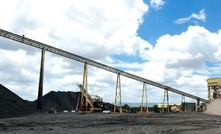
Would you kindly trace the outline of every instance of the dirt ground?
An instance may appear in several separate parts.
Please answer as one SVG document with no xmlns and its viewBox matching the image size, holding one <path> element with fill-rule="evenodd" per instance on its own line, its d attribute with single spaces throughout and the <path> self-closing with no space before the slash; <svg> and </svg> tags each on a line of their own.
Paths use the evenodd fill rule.
<svg viewBox="0 0 221 134">
<path fill-rule="evenodd" d="M 41 113 L 25 116 L 14 118 L 10 118 L 0 119 L 0 133 L 13 134 L 35 134 L 39 133 L 48 134 L 54 133 L 52 134 L 99 134 L 97 133 L 106 134 L 166 134 L 170 133 L 175 134 L 206 134 L 211 133 L 216 134 L 221 133 L 221 116 L 217 116 L 209 115 L 198 112 L 180 112 L 178 113 L 152 113 L 144 114 L 138 113 L 134 114 L 125 114 L 113 113 L 109 114 L 95 113 L 86 114 L 74 113 L 59 113 L 55 114 Z"/>
</svg>

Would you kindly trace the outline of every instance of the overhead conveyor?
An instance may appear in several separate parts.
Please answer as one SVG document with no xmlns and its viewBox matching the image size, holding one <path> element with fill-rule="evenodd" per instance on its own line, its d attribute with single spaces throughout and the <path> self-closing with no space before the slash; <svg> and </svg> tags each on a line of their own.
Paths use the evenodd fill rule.
<svg viewBox="0 0 221 134">
<path fill-rule="evenodd" d="M 52 53 L 78 61 L 84 63 L 88 63 L 86 64 L 105 70 L 114 73 L 119 74 L 122 76 L 128 77 L 128 78 L 136 80 L 153 86 L 170 91 L 171 92 L 179 94 L 202 102 L 207 102 L 207 100 L 185 92 L 179 90 L 153 81 L 141 77 L 118 69 L 114 68 L 98 62 L 83 57 L 57 48 L 40 42 L 33 40 L 17 34 L 0 29 L 0 36 L 7 38 L 14 41 L 22 43 L 27 45 L 41 49 L 45 49 L 44 50 Z"/>
</svg>

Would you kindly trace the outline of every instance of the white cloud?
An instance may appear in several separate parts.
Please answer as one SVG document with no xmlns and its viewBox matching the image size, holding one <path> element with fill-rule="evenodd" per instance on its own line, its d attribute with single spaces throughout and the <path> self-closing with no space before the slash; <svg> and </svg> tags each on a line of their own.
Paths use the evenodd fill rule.
<svg viewBox="0 0 221 134">
<path fill-rule="evenodd" d="M 151 45 L 137 36 L 137 31 L 139 26 L 143 21 L 142 16 L 147 12 L 149 7 L 142 0 L 126 1 L 128 0 L 118 1 L 119 0 L 108 1 L 98 0 L 92 1 L 80 0 L 82 1 L 75 0 L 71 1 L 67 0 L 50 1 L 36 0 L 31 1 L 27 0 L 21 0 L 15 1 L 11 0 L 5 1 L 0 0 L 0 17 L 5 18 L 0 21 L 1 28 L 33 39 L 71 52 L 100 62 L 109 63 L 108 57 L 114 54 L 126 53 L 129 55 L 134 55 L 144 53 L 143 49 L 151 47 Z M 0 38 L 1 62 L 0 60 L 1 76 L 1 83 L 22 97 L 31 100 L 36 99 L 40 62 L 40 50 L 17 43 Z M 44 94 L 52 90 L 72 90 L 77 88 L 75 84 L 79 84 L 82 82 L 83 72 L 83 64 L 64 58 L 46 52 L 44 90 Z M 109 96 L 109 92 L 113 92 L 112 97 L 107 98 L 108 101 L 113 101 L 116 79 L 115 75 L 105 71 L 102 76 L 98 76 L 102 71 L 89 66 L 89 90 L 94 94 L 98 94 Z M 27 92 L 22 92 L 25 88 Z M 134 65 L 139 66 L 135 62 Z M 105 92 L 101 92 L 104 88 Z"/>
<path fill-rule="evenodd" d="M 137 39 L 136 32 L 139 26 L 142 22 L 142 16 L 148 10 L 148 6 L 144 4 L 142 0 L 127 2 L 129 1 L 106 1 L 98 0 L 89 2 L 84 0 L 82 1 L 48 1 L 46 2 L 42 0 L 34 1 L 20 0 L 7 10 L 11 14 L 4 13 L 2 16 L 5 20 L 0 22 L 1 25 L 11 31 L 20 34 L 25 34 L 26 37 L 29 37 L 75 53 L 94 59 L 101 59 L 112 53 L 112 52 L 119 53 L 123 52 L 133 54 L 137 50 L 142 39 Z M 8 7 L 7 3 L 16 3 L 9 0 L 5 5 L 0 5 L 5 7 L 0 9 L 1 13 L 5 12 L 4 8 Z M 134 44 L 139 45 L 134 49 L 132 49 Z M 99 53 L 95 53 L 97 50 L 104 50 Z M 87 53 L 83 52 L 87 49 Z M 50 10 L 48 7 L 50 4 Z"/>
<path fill-rule="evenodd" d="M 155 9 L 159 10 L 165 3 L 165 1 L 163 0 L 151 0 L 150 2 L 150 6 Z"/>
<path fill-rule="evenodd" d="M 221 32 L 213 33 L 202 27 L 196 26 L 192 26 L 188 27 L 187 31 L 177 35 L 164 35 L 158 38 L 157 43 L 152 47 L 149 43 L 138 37 L 136 32 L 139 26 L 143 22 L 142 17 L 148 10 L 148 6 L 144 4 L 142 0 L 126 1 L 118 1 L 118 0 L 106 2 L 99 0 L 91 2 L 81 1 L 47 1 L 48 3 L 42 0 L 38 1 L 33 1 L 23 0 L 17 1 L 9 0 L 0 3 L 0 17 L 3 18 L 0 22 L 2 28 L 39 41 L 92 59 L 107 64 L 134 70 L 129 72 L 182 90 L 206 98 L 206 79 L 216 73 L 220 73 L 219 64 L 213 67 L 207 66 L 205 62 L 208 61 L 212 63 L 220 61 L 221 53 Z M 25 99 L 33 100 L 37 98 L 37 94 L 40 62 L 40 50 L 17 43 L 0 38 L 0 67 L 1 83 Z M 82 83 L 83 75 L 83 64 L 46 52 L 44 90 L 44 94 L 52 90 L 74 91 L 78 90 L 77 84 Z M 113 102 L 116 85 L 116 75 L 100 69 L 89 66 L 88 75 L 89 93 L 100 95 L 106 101 Z M 127 102 L 141 102 L 142 83 L 122 77 L 121 76 L 122 88 L 122 101 Z M 116 60 L 109 57 L 114 54 L 126 54 L 133 56 L 139 56 L 147 62 L 141 63 L 116 62 Z M 148 85 L 149 102 L 162 102 L 163 90 Z M 203 16 L 204 10 L 201 16 L 193 14 L 191 18 L 203 20 Z"/>
<path fill-rule="evenodd" d="M 198 14 L 192 13 L 189 17 L 183 18 L 178 19 L 173 22 L 176 24 L 181 24 L 186 23 L 192 20 L 193 19 L 200 20 L 204 22 L 206 21 L 206 14 L 204 9 L 200 10 L 200 12 Z"/>
<path fill-rule="evenodd" d="M 155 47 L 146 53 L 146 57 L 150 62 L 145 63 L 144 68 L 141 72 L 141 75 L 150 79 L 170 85 L 175 88 L 180 89 L 186 92 L 194 94 L 198 96 L 207 97 L 207 92 L 206 79 L 213 76 L 213 75 L 217 76 L 221 72 L 218 70 L 219 64 L 215 67 L 211 67 L 211 65 L 207 65 L 206 61 L 207 62 L 214 63 L 220 62 L 220 58 L 217 58 L 220 56 L 221 36 L 220 31 L 216 33 L 212 33 L 203 27 L 197 26 L 189 26 L 187 30 L 181 34 L 170 36 L 172 35 L 166 35 L 159 37 L 155 46 Z"/>
</svg>

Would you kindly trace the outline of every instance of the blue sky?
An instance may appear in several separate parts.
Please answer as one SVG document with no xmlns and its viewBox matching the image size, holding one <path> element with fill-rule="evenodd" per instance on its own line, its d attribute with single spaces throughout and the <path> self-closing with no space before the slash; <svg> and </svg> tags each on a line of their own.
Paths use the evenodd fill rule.
<svg viewBox="0 0 221 134">
<path fill-rule="evenodd" d="M 175 0 L 177 1 L 169 0 L 165 0 L 167 1 L 162 1 L 163 5 L 156 9 L 156 8 L 150 6 L 150 8 L 148 12 L 143 15 L 143 22 L 139 27 L 137 31 L 138 36 L 152 44 L 153 46 L 155 45 L 158 38 L 166 34 L 175 35 L 180 34 L 185 31 L 187 30 L 187 29 L 190 25 L 195 26 L 201 26 L 212 32 L 216 32 L 220 29 L 221 25 L 220 21 L 221 19 L 220 5 L 221 3 L 219 0 L 193 0 L 195 1 L 187 0 Z M 141 62 L 139 63 L 145 62 L 140 57 L 128 55 L 127 54 L 124 54 L 120 55 L 113 55 L 112 57 L 115 59 L 121 59 L 126 62 Z M 205 20 L 197 19 L 192 17 L 192 19 L 190 16 L 193 14 L 200 14 L 202 10 L 205 15 Z M 191 18 L 187 21 L 180 24 L 176 24 L 175 21 L 181 18 L 187 18 L 190 17 Z M 151 1 L 149 0 L 143 0 L 146 4 L 150 5 Z"/>
<path fill-rule="evenodd" d="M 150 42 L 154 45 L 156 41 L 157 38 L 165 34 L 168 34 L 173 35 L 183 33 L 181 32 L 186 31 L 189 25 L 197 25 L 202 26 L 206 28 L 210 31 L 212 32 L 216 32 L 220 29 L 221 25 L 220 20 L 221 20 L 221 16 L 220 7 L 221 1 L 217 0 L 175 0 L 177 1 L 171 0 L 166 0 L 165 3 L 159 10 L 151 8 L 149 12 L 145 14 L 143 18 L 144 20 L 143 24 L 139 27 L 138 31 L 138 35 L 142 37 L 144 39 Z M 193 13 L 197 14 L 202 10 L 204 10 L 206 14 L 206 18 L 205 22 L 196 19 L 192 19 L 189 21 L 185 23 L 181 24 L 175 24 L 174 21 L 180 18 L 183 18 L 188 17 Z M 145 0 L 145 3 L 149 4 L 150 2 L 149 0 Z M 197 23 L 193 22 L 196 21 Z"/>
<path fill-rule="evenodd" d="M 77 1 L 79 0 L 67 1 L 59 0 L 55 1 L 47 0 L 19 0 L 15 2 L 14 0 L 0 0 L 0 17 L 5 19 L 0 20 L 0 28 L 6 30 L 16 33 L 59 48 L 122 70 L 175 88 L 207 99 L 207 86 L 206 79 L 213 77 L 220 77 L 221 73 L 220 69 L 221 65 L 221 12 L 219 0 L 120 0 L 114 0 L 110 1 L 100 0 L 91 1 L 85 0 Z M 30 100 L 37 98 L 38 81 L 39 75 L 40 50 L 21 44 L 1 38 L 0 39 L 0 74 L 5 77 L 0 78 L 1 83 L 23 98 Z M 82 83 L 83 71 L 83 64 L 78 62 L 74 61 L 48 53 L 46 53 L 44 94 L 52 90 L 57 91 L 76 91 L 76 84 Z M 89 93 L 99 95 L 109 102 L 113 102 L 116 85 L 116 75 L 90 66 L 89 69 Z M 141 102 L 142 83 L 122 77 L 122 102 Z M 163 90 L 147 85 L 149 97 L 147 101 L 154 102 L 162 102 Z M 170 102 L 180 102 L 181 96 L 171 93 Z"/>
</svg>

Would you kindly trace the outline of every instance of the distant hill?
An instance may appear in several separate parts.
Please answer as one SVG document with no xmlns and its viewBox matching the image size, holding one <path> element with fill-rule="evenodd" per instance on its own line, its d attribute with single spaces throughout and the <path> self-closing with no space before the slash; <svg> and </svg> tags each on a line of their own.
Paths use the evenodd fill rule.
<svg viewBox="0 0 221 134">
<path fill-rule="evenodd" d="M 62 91 L 54 92 L 56 91 L 52 91 L 43 96 L 42 101 L 42 111 L 47 111 L 51 109 L 52 108 L 56 109 L 59 112 L 63 112 L 65 110 L 71 111 L 72 110 L 76 110 L 76 108 L 78 97 L 80 93 L 81 92 L 69 92 L 71 91 L 65 92 L 60 92 Z M 37 101 L 36 99 L 33 103 L 36 108 Z"/>
<path fill-rule="evenodd" d="M 19 116 L 29 114 L 35 112 L 35 110 L 33 106 L 11 91 L 2 85 L 0 83 L 0 118 L 4 118 L 11 117 Z"/>
</svg>

